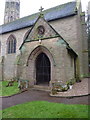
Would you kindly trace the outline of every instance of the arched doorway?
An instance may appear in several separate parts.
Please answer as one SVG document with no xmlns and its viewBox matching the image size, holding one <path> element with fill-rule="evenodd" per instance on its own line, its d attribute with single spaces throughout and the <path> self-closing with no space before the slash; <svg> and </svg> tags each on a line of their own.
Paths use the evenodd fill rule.
<svg viewBox="0 0 90 120">
<path fill-rule="evenodd" d="M 50 78 L 51 74 L 51 68 L 50 61 L 46 54 L 42 52 L 42 53 L 39 54 L 36 59 L 36 84 L 39 85 L 43 85 L 41 84 L 45 85 L 49 85 Z"/>
</svg>

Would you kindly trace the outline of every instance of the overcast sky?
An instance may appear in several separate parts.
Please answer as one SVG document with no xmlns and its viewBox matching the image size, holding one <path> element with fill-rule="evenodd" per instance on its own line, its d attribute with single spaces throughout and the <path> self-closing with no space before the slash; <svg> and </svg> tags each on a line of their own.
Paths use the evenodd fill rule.
<svg viewBox="0 0 90 120">
<path fill-rule="evenodd" d="M 67 2 L 73 1 L 75 0 L 20 0 L 21 5 L 20 6 L 20 17 L 23 17 L 34 13 L 39 11 L 40 6 L 41 6 L 45 9 L 53 7 Z M 0 0 L 0 25 L 3 24 L 4 17 L 4 13 L 5 3 L 6 0 Z M 81 0 L 81 3 L 82 1 L 82 7 L 83 11 L 86 11 L 87 7 L 88 1 L 90 1 L 90 0 Z M 79 1 L 80 1 L 80 0 L 77 0 Z"/>
</svg>

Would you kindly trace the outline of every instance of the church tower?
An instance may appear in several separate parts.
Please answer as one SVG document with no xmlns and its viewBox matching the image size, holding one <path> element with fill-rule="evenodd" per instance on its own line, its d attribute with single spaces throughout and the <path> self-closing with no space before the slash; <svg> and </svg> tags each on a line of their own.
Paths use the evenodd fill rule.
<svg viewBox="0 0 90 120">
<path fill-rule="evenodd" d="M 4 24 L 8 23 L 20 18 L 20 1 L 18 0 L 6 0 L 5 4 L 5 8 L 4 19 Z"/>
</svg>

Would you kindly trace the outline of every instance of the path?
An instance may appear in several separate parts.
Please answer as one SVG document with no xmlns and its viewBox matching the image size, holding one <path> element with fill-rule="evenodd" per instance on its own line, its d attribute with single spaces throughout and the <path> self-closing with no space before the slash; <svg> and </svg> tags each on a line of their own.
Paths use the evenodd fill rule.
<svg viewBox="0 0 90 120">
<path fill-rule="evenodd" d="M 41 100 L 45 101 L 54 102 L 60 103 L 71 104 L 89 104 L 90 106 L 89 97 L 90 99 L 90 95 L 86 96 L 78 97 L 68 98 L 56 97 L 52 97 L 48 94 L 50 93 L 45 91 L 40 91 L 31 89 L 30 90 L 17 95 L 5 98 L 0 98 L 0 110 L 3 109 L 19 104 L 26 103 L 24 102 L 39 101 L 43 101 Z M 86 94 L 90 93 L 89 88 L 88 90 L 88 86 L 90 79 L 90 78 L 86 78 L 80 83 L 76 83 L 73 87 L 73 89 L 66 92 L 60 93 L 59 92 L 59 96 L 71 96 L 84 95 L 88 95 Z"/>
<path fill-rule="evenodd" d="M 2 102 L 3 100 L 2 105 L 2 109 L 4 109 L 15 105 L 20 104 L 27 102 L 34 101 L 39 101 L 43 100 L 44 101 L 55 102 L 59 103 L 72 104 L 88 104 L 88 96 L 78 97 L 71 98 L 67 98 L 53 97 L 49 96 L 49 93 L 44 91 L 30 90 L 31 91 L 27 91 L 23 93 L 10 97 L 6 98 L 2 98 Z"/>
</svg>

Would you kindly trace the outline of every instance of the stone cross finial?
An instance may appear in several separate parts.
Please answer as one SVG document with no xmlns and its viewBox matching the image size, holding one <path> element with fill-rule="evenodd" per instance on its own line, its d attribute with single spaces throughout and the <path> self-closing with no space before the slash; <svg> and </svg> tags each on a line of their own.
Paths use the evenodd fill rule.
<svg viewBox="0 0 90 120">
<path fill-rule="evenodd" d="M 42 9 L 42 5 L 39 10 L 41 13 L 44 9 L 43 7 Z"/>
</svg>

